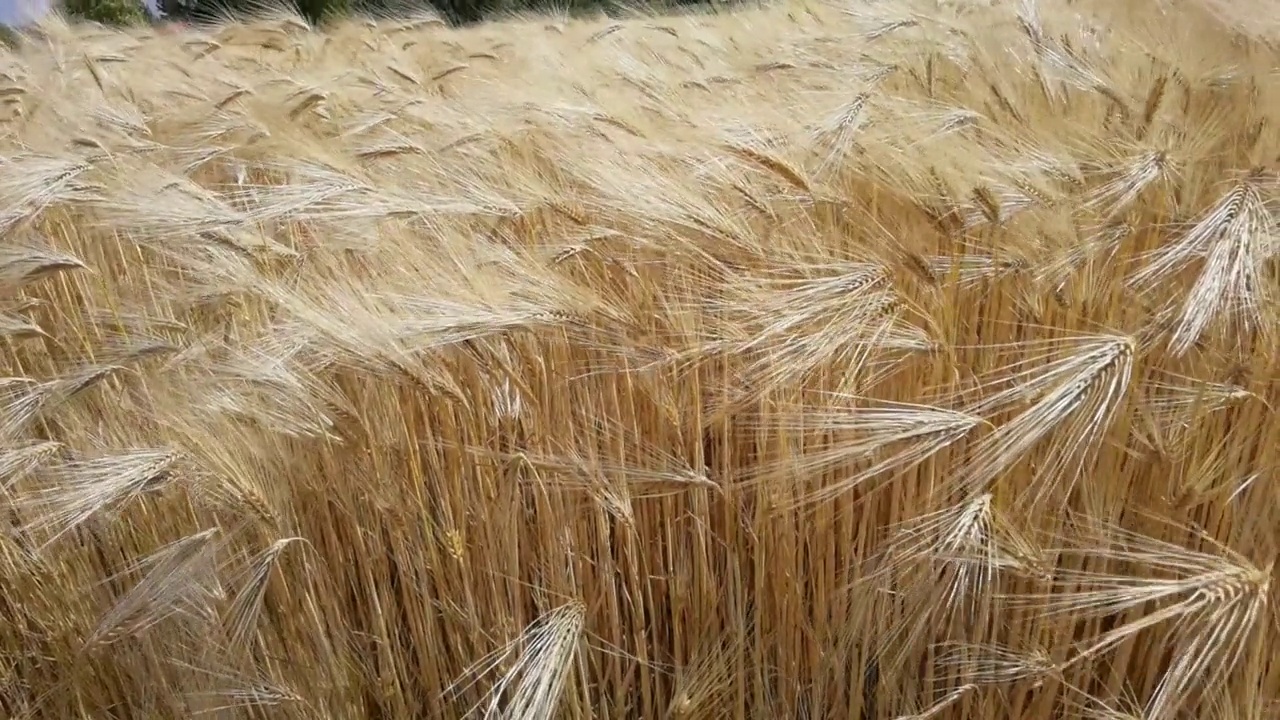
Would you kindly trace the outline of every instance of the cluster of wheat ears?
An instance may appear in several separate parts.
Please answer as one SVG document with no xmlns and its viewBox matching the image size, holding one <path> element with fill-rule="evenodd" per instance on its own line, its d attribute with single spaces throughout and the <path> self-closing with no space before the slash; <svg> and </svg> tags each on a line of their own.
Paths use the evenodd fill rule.
<svg viewBox="0 0 1280 720">
<path fill-rule="evenodd" d="M 1280 54 L 1274 36 L 1188 1 L 967 2 L 798 0 L 739 12 L 609 20 L 525 16 L 460 30 L 429 19 L 348 20 L 320 32 L 285 14 L 168 34 L 43 22 L 0 55 L 0 710 L 5 718 L 658 718 L 1043 718 L 1264 720 L 1280 713 L 1276 556 L 1280 549 L 1280 341 Z"/>
</svg>

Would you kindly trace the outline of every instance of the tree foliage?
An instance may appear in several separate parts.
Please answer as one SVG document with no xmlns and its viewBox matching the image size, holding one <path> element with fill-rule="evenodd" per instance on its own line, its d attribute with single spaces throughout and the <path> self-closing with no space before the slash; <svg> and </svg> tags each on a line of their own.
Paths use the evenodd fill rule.
<svg viewBox="0 0 1280 720">
<path fill-rule="evenodd" d="M 66 0 L 64 7 L 65 11 L 71 16 L 102 23 L 120 25 L 141 23 L 147 18 L 141 0 Z"/>
<path fill-rule="evenodd" d="M 305 18 L 317 23 L 359 11 L 368 11 L 381 15 L 402 15 L 424 8 L 433 9 L 449 22 L 457 25 L 478 22 L 497 13 L 525 9 L 556 9 L 561 11 L 578 12 L 612 8 L 618 5 L 617 0 L 279 0 L 293 3 Z M 140 0 L 67 0 L 66 11 L 74 17 L 111 24 L 126 24 L 144 21 L 146 17 Z M 188 19 L 222 17 L 259 10 L 264 7 L 264 0 L 159 0 L 167 17 Z M 654 5 L 676 5 L 699 4 L 705 0 L 657 0 Z"/>
</svg>

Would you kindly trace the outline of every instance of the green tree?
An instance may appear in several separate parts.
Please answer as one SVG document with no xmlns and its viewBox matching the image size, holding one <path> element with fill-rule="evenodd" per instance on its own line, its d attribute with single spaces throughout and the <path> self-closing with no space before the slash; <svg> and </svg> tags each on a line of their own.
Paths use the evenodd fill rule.
<svg viewBox="0 0 1280 720">
<path fill-rule="evenodd" d="M 64 7 L 67 13 L 71 16 L 105 24 L 118 25 L 138 24 L 146 21 L 146 15 L 139 0 L 66 0 Z"/>
<path fill-rule="evenodd" d="M 319 23 L 332 18 L 349 14 L 353 8 L 352 0 L 294 0 L 301 14 L 313 23 Z"/>
</svg>

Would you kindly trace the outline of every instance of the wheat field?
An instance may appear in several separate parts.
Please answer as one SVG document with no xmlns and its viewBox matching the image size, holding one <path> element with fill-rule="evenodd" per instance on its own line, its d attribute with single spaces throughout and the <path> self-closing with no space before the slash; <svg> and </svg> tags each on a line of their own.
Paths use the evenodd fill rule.
<svg viewBox="0 0 1280 720">
<path fill-rule="evenodd" d="M 287 14 L 168 33 L 42 22 L 0 56 L 0 718 L 272 718 L 374 720 L 481 718 L 1262 720 L 1280 716 L 1276 556 L 1280 549 L 1280 325 L 1280 32 L 1228 2 L 794 0 L 731 12 L 597 19 L 530 15 L 454 30 L 431 18 L 350 20 L 318 30 Z"/>
</svg>

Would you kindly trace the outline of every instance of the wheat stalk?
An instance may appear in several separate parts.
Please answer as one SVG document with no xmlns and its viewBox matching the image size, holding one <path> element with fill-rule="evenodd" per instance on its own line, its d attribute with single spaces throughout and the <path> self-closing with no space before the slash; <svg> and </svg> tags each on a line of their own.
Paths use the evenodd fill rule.
<svg viewBox="0 0 1280 720">
<path fill-rule="evenodd" d="M 1056 718 L 1259 720 L 1274 717 L 1280 686 L 1273 559 L 1280 545 L 1276 491 L 1280 354 L 1276 353 L 1278 44 L 1259 2 L 1228 9 L 1218 0 L 790 1 L 757 6 L 614 15 L 512 13 L 457 29 L 424 12 L 383 10 L 313 26 L 280 7 L 167 32 L 43 19 L 0 59 L 0 717 L 545 718 Z"/>
</svg>

